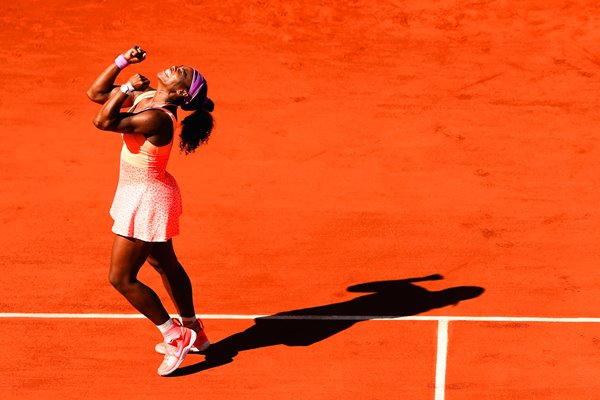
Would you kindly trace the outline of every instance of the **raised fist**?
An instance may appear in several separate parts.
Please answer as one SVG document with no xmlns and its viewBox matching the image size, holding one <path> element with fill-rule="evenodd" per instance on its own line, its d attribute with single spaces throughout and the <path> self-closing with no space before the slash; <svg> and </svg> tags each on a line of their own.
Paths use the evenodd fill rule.
<svg viewBox="0 0 600 400">
<path fill-rule="evenodd" d="M 140 47 L 136 45 L 130 49 L 123 53 L 124 58 L 131 64 L 138 63 L 142 62 L 146 57 L 146 52 Z"/>
<path fill-rule="evenodd" d="M 149 86 L 150 82 L 150 80 L 140 74 L 134 74 L 128 81 L 129 84 L 137 91 L 143 91 Z"/>
</svg>

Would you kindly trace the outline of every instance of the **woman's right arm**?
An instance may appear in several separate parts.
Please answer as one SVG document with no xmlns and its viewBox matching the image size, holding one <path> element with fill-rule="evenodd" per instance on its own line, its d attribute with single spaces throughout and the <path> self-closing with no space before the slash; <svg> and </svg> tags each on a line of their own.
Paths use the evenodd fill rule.
<svg viewBox="0 0 600 400">
<path fill-rule="evenodd" d="M 121 71 L 121 69 L 114 63 L 112 63 L 99 75 L 89 88 L 86 93 L 90 100 L 99 104 L 104 104 L 111 96 L 115 91 L 119 91 L 119 87 L 114 84 L 116 78 Z M 126 61 L 131 64 L 140 62 L 144 60 L 146 55 L 145 51 L 138 46 L 134 46 L 123 54 Z M 132 102 L 131 97 L 124 102 L 123 107 L 131 106 Z"/>
</svg>

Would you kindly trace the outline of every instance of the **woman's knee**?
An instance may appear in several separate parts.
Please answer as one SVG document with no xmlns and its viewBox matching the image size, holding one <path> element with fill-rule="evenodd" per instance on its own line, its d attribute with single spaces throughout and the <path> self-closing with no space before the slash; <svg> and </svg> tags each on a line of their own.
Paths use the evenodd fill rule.
<svg viewBox="0 0 600 400">
<path fill-rule="evenodd" d="M 137 281 L 137 274 L 147 257 L 152 247 L 152 243 L 149 243 L 134 239 L 122 237 L 117 235 L 113 243 L 109 273 L 108 279 L 111 285 L 116 288 L 119 292 L 124 293 L 128 291 Z"/>
<path fill-rule="evenodd" d="M 125 286 L 123 281 L 119 276 L 112 274 L 109 273 L 108 280 L 109 282 L 117 291 L 122 292 L 125 290 Z"/>
<path fill-rule="evenodd" d="M 108 279 L 109 283 L 118 291 L 121 293 L 125 293 L 129 288 L 131 284 L 135 281 L 135 277 L 133 280 L 128 274 L 123 274 L 117 269 L 111 268 L 109 272 Z"/>
</svg>

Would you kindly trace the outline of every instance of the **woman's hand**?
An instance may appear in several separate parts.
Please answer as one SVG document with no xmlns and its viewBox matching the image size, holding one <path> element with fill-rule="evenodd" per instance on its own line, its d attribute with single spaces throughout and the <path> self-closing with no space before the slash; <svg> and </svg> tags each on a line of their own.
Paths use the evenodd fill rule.
<svg viewBox="0 0 600 400">
<path fill-rule="evenodd" d="M 150 80 L 140 74 L 135 74 L 129 79 L 127 83 L 131 84 L 132 87 L 137 91 L 143 91 L 148 88 L 149 84 L 150 84 Z"/>
<path fill-rule="evenodd" d="M 146 57 L 146 52 L 140 47 L 136 45 L 130 49 L 123 53 L 125 60 L 131 64 L 138 63 L 142 62 Z"/>
</svg>

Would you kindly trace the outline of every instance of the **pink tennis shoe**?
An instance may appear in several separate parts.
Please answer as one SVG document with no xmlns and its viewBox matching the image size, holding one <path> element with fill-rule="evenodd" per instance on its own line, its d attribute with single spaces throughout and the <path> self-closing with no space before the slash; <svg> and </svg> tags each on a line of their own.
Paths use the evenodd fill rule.
<svg viewBox="0 0 600 400">
<path fill-rule="evenodd" d="M 197 320 L 193 325 L 188 327 L 196 333 L 196 337 L 195 341 L 189 350 L 189 353 L 200 353 L 206 350 L 211 344 L 207 337 L 201 320 Z M 166 346 L 164 342 L 156 344 L 155 351 L 160 354 L 166 354 Z"/>
<path fill-rule="evenodd" d="M 168 375 L 175 371 L 181 364 L 189 351 L 196 341 L 197 335 L 194 330 L 182 326 L 178 319 L 174 319 L 174 325 L 167 334 L 163 343 L 164 359 L 158 369 L 158 374 L 162 376 Z"/>
</svg>

